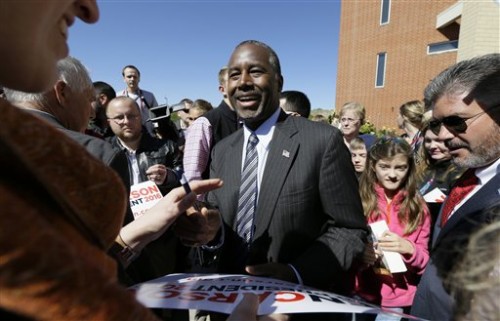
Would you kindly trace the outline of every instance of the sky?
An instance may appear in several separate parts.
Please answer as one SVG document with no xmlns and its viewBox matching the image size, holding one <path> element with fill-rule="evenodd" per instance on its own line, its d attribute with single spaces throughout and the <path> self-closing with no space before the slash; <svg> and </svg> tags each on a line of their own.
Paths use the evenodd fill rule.
<svg viewBox="0 0 500 321">
<path fill-rule="evenodd" d="M 175 104 L 184 98 L 209 100 L 216 107 L 222 98 L 218 90 L 217 74 L 221 67 L 226 65 L 235 46 L 243 40 L 253 39 L 265 42 L 276 51 L 280 59 L 284 81 L 283 90 L 297 90 L 307 93 L 313 108 L 333 109 L 335 99 L 335 82 L 337 70 L 337 54 L 340 7 L 340 0 L 218 0 L 178 1 L 158 0 L 154 1 L 142 0 L 131 1 L 98 0 L 100 19 L 96 24 L 88 25 L 78 21 L 69 31 L 70 54 L 81 61 L 89 69 L 92 81 L 105 81 L 119 91 L 125 88 L 121 72 L 123 66 L 131 64 L 137 66 L 141 73 L 140 88 L 154 92 L 159 104 Z"/>
</svg>

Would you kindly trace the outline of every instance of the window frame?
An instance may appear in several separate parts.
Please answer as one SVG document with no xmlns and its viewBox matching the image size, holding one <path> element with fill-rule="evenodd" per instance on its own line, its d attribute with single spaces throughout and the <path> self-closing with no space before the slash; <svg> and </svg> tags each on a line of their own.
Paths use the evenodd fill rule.
<svg viewBox="0 0 500 321">
<path fill-rule="evenodd" d="M 381 52 L 377 53 L 376 65 L 375 84 L 375 88 L 381 88 L 385 87 L 385 80 L 387 65 L 387 52 Z M 382 84 L 380 85 L 378 84 L 379 74 L 381 70 L 379 64 L 380 64 L 380 60 L 382 56 L 384 57 L 384 61 L 382 72 Z"/>
<path fill-rule="evenodd" d="M 380 19 L 380 25 L 386 25 L 390 23 L 391 9 L 391 0 L 381 0 Z M 383 21 L 384 15 L 384 3 L 388 4 L 387 5 L 387 16 L 386 21 Z"/>
<path fill-rule="evenodd" d="M 451 40 L 439 42 L 431 43 L 427 45 L 427 55 L 432 55 L 450 52 L 453 52 L 458 51 L 459 42 L 458 38 L 457 40 Z M 454 47 L 450 49 L 446 49 L 433 52 L 431 52 L 431 46 L 437 46 L 449 44 L 455 44 L 456 42 L 456 47 Z"/>
</svg>

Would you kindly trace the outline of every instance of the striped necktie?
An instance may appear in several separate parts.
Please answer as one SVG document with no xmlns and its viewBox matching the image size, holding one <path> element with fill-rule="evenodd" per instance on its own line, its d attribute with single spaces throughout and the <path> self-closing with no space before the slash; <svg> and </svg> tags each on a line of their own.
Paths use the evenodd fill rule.
<svg viewBox="0 0 500 321">
<path fill-rule="evenodd" d="M 236 218 L 236 230 L 239 236 L 241 236 L 247 243 L 251 242 L 253 235 L 253 223 L 257 197 L 257 186 L 258 164 L 258 155 L 256 147 L 258 143 L 258 139 L 254 133 L 252 133 L 249 138 L 247 143 L 245 160 L 241 178 L 241 182 L 239 194 L 238 206 L 238 210 Z"/>
</svg>

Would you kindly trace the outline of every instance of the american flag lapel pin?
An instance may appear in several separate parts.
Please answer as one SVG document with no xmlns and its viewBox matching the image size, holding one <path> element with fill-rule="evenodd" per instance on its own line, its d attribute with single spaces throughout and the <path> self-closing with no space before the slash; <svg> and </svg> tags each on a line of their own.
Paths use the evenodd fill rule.
<svg viewBox="0 0 500 321">
<path fill-rule="evenodd" d="M 283 150 L 282 152 L 282 156 L 285 156 L 283 157 L 289 158 L 290 154 L 288 150 Z"/>
</svg>

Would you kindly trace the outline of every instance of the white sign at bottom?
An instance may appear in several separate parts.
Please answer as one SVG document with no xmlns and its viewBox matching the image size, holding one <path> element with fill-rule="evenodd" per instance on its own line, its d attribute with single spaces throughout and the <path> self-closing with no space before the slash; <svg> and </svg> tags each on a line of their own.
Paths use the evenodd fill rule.
<svg viewBox="0 0 500 321">
<path fill-rule="evenodd" d="M 321 312 L 352 313 L 380 313 L 384 311 L 378 307 L 361 301 L 332 293 L 275 279 L 245 275 L 191 274 L 172 274 L 134 286 L 130 289 L 136 292 L 136 299 L 149 308 L 188 309 L 199 309 L 230 314 L 243 297 L 243 293 L 253 292 L 259 296 L 260 303 L 257 315 L 264 315 L 276 313 L 298 313 Z"/>
</svg>

